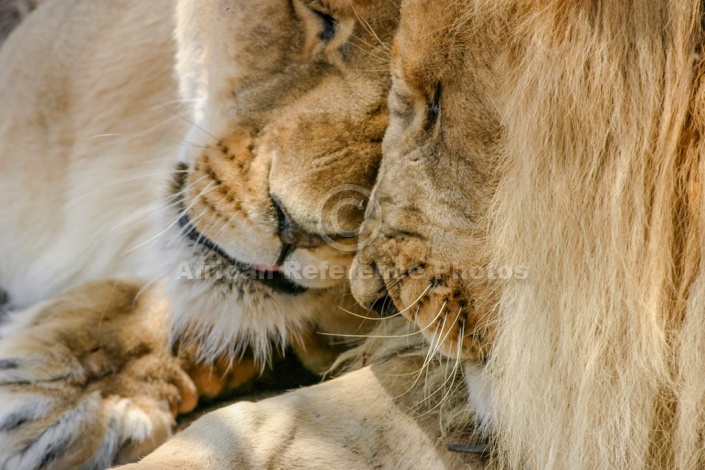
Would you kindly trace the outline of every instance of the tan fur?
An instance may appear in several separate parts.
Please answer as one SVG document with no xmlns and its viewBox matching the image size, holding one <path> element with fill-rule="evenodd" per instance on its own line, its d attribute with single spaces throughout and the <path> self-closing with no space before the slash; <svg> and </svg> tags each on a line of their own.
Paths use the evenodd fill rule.
<svg viewBox="0 0 705 470">
<path fill-rule="evenodd" d="M 335 38 L 325 45 L 319 40 L 324 20 L 298 0 L 293 10 L 272 0 L 270 5 L 182 2 L 166 0 L 152 8 L 129 0 L 98 8 L 91 3 L 74 0 L 40 7 L 2 49 L 2 114 L 0 122 L 0 194 L 7 199 L 26 194 L 16 204 L 0 207 L 0 215 L 10 229 L 0 232 L 0 283 L 9 293 L 13 308 L 23 308 L 86 280 L 137 275 L 148 280 L 164 276 L 175 310 L 172 340 L 202 344 L 203 358 L 212 359 L 251 347 L 259 360 L 265 361 L 273 349 L 306 334 L 322 316 L 335 329 L 351 328 L 352 317 L 341 313 L 337 327 L 329 318 L 330 305 L 346 294 L 345 273 L 354 252 L 354 237 L 340 238 L 355 231 L 380 158 L 380 143 L 386 124 L 387 56 L 375 54 L 377 40 L 390 41 L 398 15 L 397 7 L 386 3 L 334 4 L 331 11 L 340 21 Z M 292 222 L 304 231 L 330 241 L 311 248 L 304 246 L 288 255 L 281 272 L 309 290 L 292 303 L 287 296 L 275 295 L 237 270 L 226 279 L 229 260 L 184 238 L 178 219 L 185 212 L 201 234 L 214 240 L 229 257 L 250 265 L 273 266 L 284 248 L 277 236 L 278 217 L 271 197 L 277 198 Z M 184 263 L 195 273 L 206 262 L 208 279 L 177 278 Z M 187 167 L 175 173 L 182 185 L 168 190 L 169 175 L 178 159 Z M 134 35 L 129 28 L 137 21 L 150 34 Z M 97 44 L 95 48 L 81 49 L 83 43 Z M 56 63 L 43 61 L 48 54 Z"/>
<path fill-rule="evenodd" d="M 4 430 L 13 433 L 0 441 L 3 456 L 17 456 L 3 462 L 6 468 L 31 468 L 31 461 L 18 452 L 53 428 L 69 437 L 76 425 L 78 435 L 84 436 L 80 443 L 73 443 L 73 451 L 46 463 L 73 469 L 92 461 L 95 466 L 105 466 L 111 463 L 92 460 L 100 454 L 98 449 L 108 432 L 134 437 L 120 451 L 118 460 L 128 462 L 146 453 L 170 435 L 175 413 L 192 411 L 197 401 L 197 390 L 182 368 L 179 358 L 171 355 L 167 347 L 167 326 L 168 304 L 158 292 L 138 297 L 140 283 L 112 282 L 89 283 L 35 307 L 37 312 L 30 325 L 0 343 L 0 394 L 5 404 L 2 421 L 6 422 L 14 414 L 32 413 L 24 425 Z M 42 413 L 44 406 L 40 403 L 51 403 L 48 412 Z M 76 416 L 64 414 L 71 409 Z"/>
<path fill-rule="evenodd" d="M 703 108 L 701 2 L 662 2 L 639 5 L 616 3 L 594 10 L 558 3 L 542 15 L 523 16 L 516 26 L 527 62 L 513 71 L 514 94 L 506 99 L 507 155 L 503 182 L 498 192 L 496 213 L 498 256 L 530 267 L 529 283 L 506 289 L 502 304 L 501 326 L 494 359 L 499 377 L 496 408 L 501 411 L 500 430 L 511 463 L 526 462 L 533 468 L 702 468 L 705 463 L 703 451 L 703 349 L 698 345 L 703 334 L 703 279 L 701 260 L 703 245 Z M 539 49 L 535 38 L 540 36 L 546 41 Z"/>
<path fill-rule="evenodd" d="M 364 317 L 375 316 L 354 305 L 345 276 L 355 250 L 355 233 L 381 157 L 381 141 L 387 122 L 388 48 L 399 17 L 399 4 L 386 1 L 267 1 L 121 0 L 97 3 L 91 0 L 45 1 L 9 38 L 0 51 L 0 197 L 7 204 L 0 204 L 0 286 L 9 293 L 9 314 L 0 326 L 1 395 L 7 405 L 0 421 L 0 465 L 15 469 L 105 466 L 142 456 L 170 435 L 173 414 L 193 408 L 198 397 L 210 397 L 243 384 L 290 345 L 310 369 L 320 372 L 329 367 L 339 352 L 355 342 L 335 334 L 364 335 L 371 327 Z M 267 269 L 275 264 L 283 251 L 288 253 L 279 271 L 303 291 L 292 295 L 250 278 L 240 263 Z M 275 198 L 295 231 L 294 250 L 284 250 Z M 193 227 L 220 247 L 214 250 L 186 236 L 191 226 L 179 226 L 181 215 L 188 215 Z M 141 338 L 139 357 L 152 364 L 143 373 L 128 366 L 140 362 L 129 354 L 134 338 Z M 93 367 L 109 378 L 73 383 L 74 377 Z M 337 21 L 333 37 L 324 42 L 325 13 Z M 204 277 L 194 280 L 178 276 L 183 266 Z M 21 350 L 34 361 L 16 363 L 14 351 Z M 45 375 L 53 366 L 67 375 Z M 154 319 L 148 321 L 150 305 L 154 305 Z M 163 295 L 169 302 L 157 308 Z"/>
<path fill-rule="evenodd" d="M 438 304 L 457 305 L 457 299 L 475 297 L 485 308 L 461 310 L 471 327 L 460 349 L 458 333 L 450 328 L 459 310 L 448 309 L 439 316 L 437 332 L 450 331 L 443 352 L 454 355 L 490 350 L 494 395 L 494 429 L 500 464 L 516 469 L 702 468 L 705 463 L 702 443 L 705 402 L 702 339 L 704 335 L 702 254 L 703 242 L 703 84 L 701 1 L 601 2 L 432 1 L 406 0 L 393 63 L 392 115 L 376 197 L 386 203 L 378 213 L 369 211 L 366 231 L 381 230 L 390 236 L 362 249 L 358 257 L 360 270 L 373 263 L 384 275 L 387 289 L 400 308 L 408 307 L 445 265 L 525 267 L 527 276 L 502 282 L 490 278 L 490 290 L 477 290 L 477 279 L 465 279 L 456 287 L 441 277 L 425 297 L 403 313 L 424 328 L 441 310 Z M 436 125 L 423 127 L 437 84 L 443 87 Z M 355 279 L 352 290 L 365 303 L 381 283 Z M 394 277 L 419 264 L 425 271 L 419 280 Z M 490 341 L 483 345 L 484 319 L 490 327 Z M 439 341 L 431 326 L 429 336 Z"/>
<path fill-rule="evenodd" d="M 367 268 L 382 273 L 389 296 L 419 328 L 386 320 L 379 339 L 341 358 L 363 368 L 330 382 L 255 404 L 239 404 L 210 415 L 142 461 L 136 468 L 331 467 L 450 468 L 481 465 L 473 456 L 449 454 L 443 443 L 472 443 L 477 407 L 491 400 L 492 412 L 481 416 L 493 435 L 499 464 L 511 468 L 702 468 L 704 411 L 701 248 L 702 244 L 702 115 L 701 7 L 698 2 L 552 2 L 407 0 L 394 49 L 391 117 L 380 176 L 361 236 L 383 235 L 362 246 L 353 272 L 361 277 Z M 177 33 L 180 43 L 176 66 L 182 83 L 162 82 L 167 97 L 179 87 L 192 126 L 182 160 L 190 165 L 187 180 L 201 190 L 184 192 L 197 228 L 246 262 L 269 265 L 278 252 L 270 194 L 278 196 L 297 223 L 311 232 L 331 234 L 338 228 L 314 204 L 351 177 L 369 185 L 375 169 L 355 166 L 350 172 L 302 172 L 301 154 L 313 158 L 337 149 L 336 134 L 349 149 L 358 145 L 344 132 L 362 116 L 371 126 L 351 133 L 375 143 L 384 119 L 372 105 L 383 93 L 380 81 L 359 107 L 336 107 L 336 99 L 367 96 L 330 90 L 359 76 L 316 75 L 303 89 L 288 86 L 290 77 L 309 77 L 310 61 L 278 76 L 259 42 L 242 58 L 215 11 L 183 3 Z M 172 283 L 169 291 L 177 300 L 176 337 L 204 347 L 208 359 L 247 343 L 259 358 L 272 354 L 262 337 L 282 342 L 314 332 L 306 326 L 325 321 L 327 309 L 261 328 L 253 327 L 266 305 L 274 314 L 282 303 L 251 301 L 224 302 L 222 286 Z M 163 405 L 137 403 L 142 413 L 119 412 L 120 417 L 137 417 L 131 428 L 137 436 L 145 422 L 158 426 L 140 442 L 148 447 L 165 434 L 178 387 L 148 393 L 141 383 L 138 397 L 165 397 Z M 264 29 L 240 29 L 241 35 L 280 38 L 280 44 L 301 44 L 308 55 L 323 54 L 309 30 L 282 30 L 281 10 L 268 11 L 259 4 L 244 17 L 272 20 Z M 60 213 L 51 198 L 43 210 L 31 212 L 38 202 L 3 210 L 10 226 L 53 226 L 45 219 Z M 58 168 L 2 159 L 5 188 L 17 179 L 19 166 L 44 184 Z M 61 393 L 36 397 L 29 392 L 38 385 L 19 382 L 5 389 L 50 417 L 60 414 L 40 398 L 69 399 Z M 32 102 L 40 128 L 62 116 L 66 101 L 46 101 L 49 92 Z M 343 285 L 326 285 L 320 276 L 311 285 L 331 289 L 298 299 L 304 307 L 325 306 L 345 292 Z M 322 133 L 305 109 L 329 106 L 344 113 Z M 147 118 L 135 112 L 138 125 L 180 140 L 187 129 L 161 129 L 158 107 Z M 0 261 L 32 252 L 32 244 L 9 231 Z M 357 278 L 352 287 L 358 299 L 369 306 L 379 295 L 380 282 Z M 326 259 L 346 267 L 350 255 L 330 256 L 325 248 L 298 252 L 297 261 Z M 46 294 L 95 275 L 81 269 L 58 284 L 40 283 Z M 19 153 L 17 141 L 2 141 L 8 156 L 62 147 L 41 142 Z M 217 216 L 231 208 L 228 198 L 235 188 L 243 202 L 226 226 Z M 31 320 L 50 304 L 42 304 L 12 334 L 38 333 Z M 61 358 L 75 357 L 92 366 L 89 341 Z M 278 51 L 277 67 L 299 58 L 301 47 Z M 219 308 L 233 304 L 256 306 L 235 319 Z M 164 70 L 141 57 L 133 57 L 158 82 Z M 5 374 L 42 372 L 42 367 L 6 367 Z M 4 119 L 3 136 L 16 135 L 15 120 Z M 330 100 L 308 94 L 311 83 L 319 84 Z M 489 272 L 503 267 L 514 270 L 506 281 Z M 178 246 L 169 256 L 171 264 L 189 250 Z M 439 89 L 439 117 L 428 119 Z M 354 225 L 359 214 L 344 214 L 341 225 Z M 490 356 L 490 367 L 484 371 L 475 359 Z M 235 332 L 247 341 L 230 343 L 226 333 Z M 100 126 L 78 121 L 91 129 L 84 137 L 95 136 Z M 350 334 L 348 327 L 332 321 L 331 329 Z M 492 388 L 488 398 L 481 382 L 490 376 Z M 173 28 L 161 26 L 164 45 Z M 16 292 L 23 278 L 9 275 Z M 360 156 L 379 157 L 363 145 Z M 9 84 L 7 68 L 0 68 L 0 79 Z M 245 71 L 229 65 L 250 61 Z M 180 366 L 162 370 L 180 376 Z M 132 4 L 135 16 L 149 13 Z M 239 89 L 237 107 L 229 95 Z M 303 196 L 292 188 L 313 188 Z M 12 62 L 5 47 L 0 60 Z M 202 389 L 221 386 L 204 380 Z M 189 67 L 202 61 L 213 68 Z M 431 343 L 422 347 L 419 331 Z M 198 197 L 213 188 L 212 198 Z"/>
<path fill-rule="evenodd" d="M 178 69 L 181 90 L 193 101 L 195 125 L 190 129 L 182 161 L 188 165 L 170 199 L 176 207 L 167 210 L 171 221 L 178 218 L 181 207 L 199 233 L 212 240 L 234 259 L 252 265 L 273 266 L 287 247 L 278 235 L 278 215 L 274 199 L 299 229 L 328 242 L 295 250 L 286 257 L 280 272 L 311 290 L 295 297 L 271 293 L 239 273 L 234 280 L 211 281 L 171 280 L 167 288 L 176 310 L 171 337 L 201 345 L 206 358 L 239 353 L 243 346 L 251 347 L 259 360 L 266 360 L 274 344 L 286 344 L 311 333 L 311 324 L 326 322 L 334 332 L 357 327 L 358 319 L 329 308 L 347 295 L 346 274 L 355 250 L 355 237 L 342 238 L 345 232 L 354 232 L 364 216 L 360 208 L 373 184 L 381 154 L 381 142 L 387 122 L 386 95 L 389 79 L 383 41 L 390 42 L 398 17 L 398 7 L 388 2 L 333 2 L 315 7 L 337 19 L 337 32 L 329 43 L 322 43 L 323 20 L 301 1 L 291 3 L 271 0 L 267 3 L 181 2 L 177 10 Z M 224 259 L 211 251 L 177 242 L 165 246 L 167 271 L 172 278 L 184 261 L 195 267 L 199 262 L 216 263 Z M 217 265 L 208 272 L 215 278 L 226 271 Z M 172 226 L 165 237 L 177 236 L 183 229 Z M 234 311 L 230 305 L 242 305 Z"/>
<path fill-rule="evenodd" d="M 477 455 L 448 452 L 447 444 L 470 444 L 479 439 L 465 425 L 472 414 L 464 397 L 461 370 L 455 377 L 442 373 L 446 365 L 433 359 L 428 369 L 421 351 L 425 351 L 418 335 L 409 336 L 406 322 L 390 321 L 377 333 L 398 337 L 390 342 L 386 339 L 373 340 L 350 356 L 365 357 L 366 367 L 320 385 L 302 389 L 256 403 L 243 402 L 206 415 L 138 464 L 119 468 L 127 470 L 190 469 L 215 470 L 233 468 L 263 469 L 268 468 L 296 469 L 361 468 L 428 469 L 481 469 L 486 467 Z"/>
<path fill-rule="evenodd" d="M 409 1 L 404 4 L 403 23 L 395 39 L 392 66 L 393 84 L 390 95 L 391 118 L 384 145 L 385 154 L 372 198 L 380 203 L 370 206 L 362 231 L 363 237 L 381 234 L 358 252 L 353 269 L 353 292 L 361 303 L 368 305 L 387 293 L 406 317 L 416 322 L 432 344 L 447 355 L 472 359 L 487 353 L 488 341 L 487 322 L 496 303 L 499 281 L 486 273 L 492 264 L 488 244 L 488 210 L 498 178 L 495 157 L 499 149 L 500 125 L 492 94 L 496 81 L 494 64 L 498 59 L 492 30 L 477 38 L 463 26 L 454 29 L 457 18 L 466 11 L 460 2 L 441 6 L 431 2 Z M 434 122 L 427 114 L 436 94 L 440 97 L 440 113 Z M 364 276 L 371 268 L 379 271 L 383 277 Z"/>
<path fill-rule="evenodd" d="M 367 268 L 382 273 L 388 293 L 418 329 L 392 321 L 376 333 L 381 338 L 341 358 L 363 368 L 333 381 L 256 404 L 240 404 L 208 416 L 141 462 L 136 468 L 337 467 L 451 468 L 479 464 L 473 456 L 449 454 L 442 443 L 472 443 L 477 398 L 486 399 L 481 381 L 490 374 L 492 411 L 481 418 L 494 434 L 498 464 L 511 468 L 702 468 L 703 463 L 702 277 L 700 273 L 702 174 L 701 6 L 698 2 L 596 3 L 554 1 L 540 6 L 507 0 L 466 2 L 406 0 L 394 50 L 391 124 L 385 140 L 385 156 L 362 236 L 367 241 L 358 255 L 356 276 Z M 189 165 L 184 202 L 198 230 L 247 263 L 271 265 L 279 251 L 271 194 L 279 198 L 294 220 L 309 232 L 334 236 L 341 226 L 354 226 L 360 214 L 343 213 L 337 227 L 316 205 L 338 186 L 352 180 L 369 187 L 378 155 L 375 150 L 386 112 L 377 108 L 385 81 L 352 73 L 370 61 L 349 62 L 341 80 L 337 53 L 319 45 L 310 30 L 282 29 L 282 11 L 253 6 L 243 18 L 260 19 L 233 31 L 218 20 L 229 10 L 197 9 L 184 1 L 177 26 L 179 86 L 193 125 L 182 160 Z M 328 321 L 327 308 L 277 323 L 290 298 L 226 297 L 232 285 L 171 283 L 169 293 L 176 301 L 175 338 L 204 348 L 207 359 L 250 346 L 258 358 L 269 357 L 269 338 L 281 343 L 315 333 L 308 326 Z M 307 286 L 331 289 L 297 298 L 306 309 L 328 305 L 346 291 L 342 284 L 330 285 L 320 276 Z M 264 43 L 253 43 L 247 55 L 227 41 L 229 34 L 278 39 L 283 46 L 273 59 Z M 347 267 L 349 252 L 331 254 L 326 246 L 296 253 L 294 259 L 310 265 L 322 259 Z M 368 160 L 363 166 L 349 165 L 348 154 L 329 162 L 335 171 L 309 171 L 341 146 Z M 353 287 L 357 298 L 369 306 L 379 295 L 380 282 L 357 278 Z M 205 255 L 171 244 L 168 265 L 189 252 L 196 260 Z M 340 2 L 330 12 L 351 19 L 358 15 Z M 428 119 L 436 92 L 439 96 L 439 117 Z M 332 321 L 330 332 L 351 333 L 349 326 Z M 253 307 L 229 318 L 230 304 Z M 376 53 L 372 35 L 358 45 Z M 353 96 L 355 106 L 339 107 L 336 102 Z M 503 267 L 514 270 L 508 280 L 496 276 Z M 342 112 L 326 123 L 324 109 Z M 383 4 L 359 2 L 361 12 Z M 475 360 L 490 355 L 489 371 Z M 205 394 L 221 385 L 204 381 Z M 325 94 L 309 94 L 312 82 Z M 299 62 L 301 50 L 315 61 Z M 169 389 L 153 394 L 169 399 Z M 235 287 L 252 287 L 240 278 Z M 189 67 L 202 61 L 210 68 Z M 420 333 L 431 343 L 422 347 Z"/>
</svg>

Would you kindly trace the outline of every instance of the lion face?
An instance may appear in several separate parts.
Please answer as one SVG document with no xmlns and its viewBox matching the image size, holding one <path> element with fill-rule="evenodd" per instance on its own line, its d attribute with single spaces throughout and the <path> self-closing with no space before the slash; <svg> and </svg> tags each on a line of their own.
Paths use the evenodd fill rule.
<svg viewBox="0 0 705 470">
<path fill-rule="evenodd" d="M 488 231 L 486 216 L 497 179 L 492 163 L 499 151 L 501 128 L 495 107 L 496 65 L 499 60 L 494 46 L 497 42 L 485 28 L 470 32 L 467 27 L 456 27 L 465 7 L 452 2 L 410 1 L 404 3 L 399 31 L 395 39 L 391 66 L 393 83 L 389 99 L 390 123 L 384 142 L 384 155 L 377 184 L 372 197 L 375 203 L 369 205 L 361 236 L 372 240 L 360 249 L 353 268 L 352 285 L 354 295 L 363 304 L 372 307 L 393 303 L 403 315 L 416 323 L 436 349 L 450 356 L 470 358 L 482 353 L 489 339 L 487 320 L 496 299 L 499 273 L 490 263 L 486 239 Z"/>
<path fill-rule="evenodd" d="M 270 340 L 284 341 L 332 310 L 344 291 L 366 200 L 372 187 L 381 156 L 381 143 L 388 120 L 386 98 L 389 82 L 387 49 L 398 22 L 398 8 L 386 1 L 361 1 L 269 0 L 257 2 L 222 0 L 206 4 L 184 0 L 178 6 L 179 62 L 177 66 L 183 97 L 193 102 L 194 124 L 187 138 L 184 162 L 176 173 L 174 189 L 169 201 L 173 239 L 166 247 L 171 282 L 170 290 L 178 310 L 174 334 L 222 349 L 238 337 L 262 353 Z M 197 274 L 208 279 L 189 279 Z"/>
</svg>

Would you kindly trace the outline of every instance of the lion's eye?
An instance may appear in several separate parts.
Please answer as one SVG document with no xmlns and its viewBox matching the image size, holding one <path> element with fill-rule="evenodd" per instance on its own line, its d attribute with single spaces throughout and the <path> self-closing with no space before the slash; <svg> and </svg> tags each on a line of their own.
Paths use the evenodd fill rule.
<svg viewBox="0 0 705 470">
<path fill-rule="evenodd" d="M 426 125 L 427 131 L 434 127 L 437 121 L 440 112 L 441 104 L 441 94 L 442 88 L 440 82 L 436 88 L 432 100 L 428 102 L 427 107 Z"/>
<path fill-rule="evenodd" d="M 323 26 L 320 36 L 321 41 L 326 44 L 332 40 L 336 33 L 338 25 L 337 21 L 331 16 L 327 14 L 313 10 L 321 19 Z"/>
</svg>

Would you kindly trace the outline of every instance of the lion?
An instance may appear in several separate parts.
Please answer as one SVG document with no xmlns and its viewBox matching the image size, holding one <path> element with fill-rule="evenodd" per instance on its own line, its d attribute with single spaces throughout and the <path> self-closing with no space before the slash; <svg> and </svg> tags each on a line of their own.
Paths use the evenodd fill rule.
<svg viewBox="0 0 705 470">
<path fill-rule="evenodd" d="M 385 296 L 444 354 L 467 361 L 489 361 L 484 373 L 489 407 L 484 422 L 492 440 L 496 463 L 504 468 L 555 469 L 705 468 L 705 395 L 703 298 L 705 287 L 702 259 L 705 104 L 703 2 L 616 2 L 481 0 L 471 2 L 405 0 L 391 65 L 390 119 L 379 176 L 361 233 L 383 233 L 358 251 L 352 272 L 375 269 L 383 279 L 352 275 L 352 291 L 365 306 Z"/>
<path fill-rule="evenodd" d="M 0 347 L 0 469 L 103 468 L 141 458 L 173 434 L 174 416 L 192 410 L 200 399 L 214 397 L 251 381 L 290 347 L 313 372 L 326 371 L 340 353 L 369 331 L 376 315 L 356 305 L 349 292 L 347 273 L 357 245 L 357 232 L 381 157 L 381 143 L 388 121 L 386 98 L 390 82 L 388 49 L 399 18 L 399 4 L 382 0 L 339 1 L 123 0 L 96 3 L 90 0 L 45 1 L 14 31 L 0 49 L 0 196 L 8 202 L 0 207 L 0 285 L 4 292 Z"/>
</svg>

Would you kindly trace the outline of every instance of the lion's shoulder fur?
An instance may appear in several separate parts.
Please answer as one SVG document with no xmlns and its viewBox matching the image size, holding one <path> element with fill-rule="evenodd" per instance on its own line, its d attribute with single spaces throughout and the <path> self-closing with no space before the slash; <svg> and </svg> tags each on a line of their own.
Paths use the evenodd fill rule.
<svg viewBox="0 0 705 470">
<path fill-rule="evenodd" d="M 471 13 L 499 17 L 512 32 L 506 72 L 510 78 L 503 98 L 507 157 L 496 199 L 494 249 L 501 262 L 530 265 L 529 282 L 509 284 L 502 297 L 500 334 L 493 353 L 493 365 L 498 375 L 496 405 L 499 414 L 498 439 L 512 465 L 532 468 L 701 468 L 705 464 L 702 437 L 705 414 L 705 371 L 703 359 L 705 277 L 701 265 L 703 242 L 703 169 L 705 89 L 703 82 L 701 2 L 595 3 L 556 1 L 534 6 L 502 1 Z"/>
</svg>

